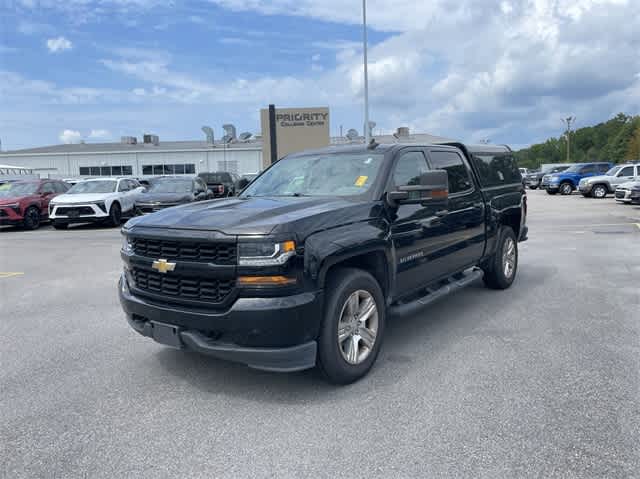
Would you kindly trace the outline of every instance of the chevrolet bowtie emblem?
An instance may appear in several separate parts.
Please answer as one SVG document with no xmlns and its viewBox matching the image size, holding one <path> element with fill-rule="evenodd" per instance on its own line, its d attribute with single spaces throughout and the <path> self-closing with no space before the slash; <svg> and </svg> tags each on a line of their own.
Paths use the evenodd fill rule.
<svg viewBox="0 0 640 479">
<path fill-rule="evenodd" d="M 156 270 L 160 273 L 166 274 L 167 272 L 172 271 L 175 269 L 176 263 L 169 262 L 168 263 L 166 259 L 159 259 L 152 262 L 152 268 Z"/>
</svg>

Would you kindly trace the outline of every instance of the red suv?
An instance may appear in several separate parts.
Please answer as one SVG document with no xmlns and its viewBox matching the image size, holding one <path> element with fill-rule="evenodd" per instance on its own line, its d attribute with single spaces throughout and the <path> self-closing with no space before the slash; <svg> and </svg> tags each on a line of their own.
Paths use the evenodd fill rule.
<svg viewBox="0 0 640 479">
<path fill-rule="evenodd" d="M 65 192 L 69 189 L 69 185 L 59 180 L 43 179 L 45 180 L 29 180 L 11 181 L 0 185 L 0 225 L 20 225 L 27 229 L 32 230 L 38 228 L 42 220 L 48 219 L 48 207 L 50 200 L 56 196 Z"/>
</svg>

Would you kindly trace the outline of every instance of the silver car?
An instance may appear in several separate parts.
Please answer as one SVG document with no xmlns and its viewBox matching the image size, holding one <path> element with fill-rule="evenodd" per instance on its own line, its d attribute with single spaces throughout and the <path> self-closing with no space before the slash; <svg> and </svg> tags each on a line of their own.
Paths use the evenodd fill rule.
<svg viewBox="0 0 640 479">
<path fill-rule="evenodd" d="M 622 165 L 617 165 L 610 169 L 605 175 L 595 176 L 584 178 L 579 182 L 578 189 L 585 197 L 604 198 L 607 194 L 611 194 L 615 192 L 618 185 L 631 181 L 640 181 L 640 164 L 624 164 Z"/>
<path fill-rule="evenodd" d="M 634 181 L 624 183 L 618 186 L 615 191 L 615 200 L 622 203 L 631 203 L 636 199 L 631 197 L 634 192 L 637 195 L 638 190 L 640 190 L 640 181 Z"/>
</svg>

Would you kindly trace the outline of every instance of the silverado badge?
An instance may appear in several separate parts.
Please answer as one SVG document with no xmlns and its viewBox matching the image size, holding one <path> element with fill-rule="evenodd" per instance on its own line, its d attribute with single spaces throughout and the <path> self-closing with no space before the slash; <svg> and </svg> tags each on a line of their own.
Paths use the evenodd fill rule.
<svg viewBox="0 0 640 479">
<path fill-rule="evenodd" d="M 168 263 L 166 259 L 159 259 L 152 262 L 152 268 L 156 270 L 160 273 L 166 274 L 167 272 L 172 271 L 175 269 L 176 263 L 169 262 Z"/>
</svg>

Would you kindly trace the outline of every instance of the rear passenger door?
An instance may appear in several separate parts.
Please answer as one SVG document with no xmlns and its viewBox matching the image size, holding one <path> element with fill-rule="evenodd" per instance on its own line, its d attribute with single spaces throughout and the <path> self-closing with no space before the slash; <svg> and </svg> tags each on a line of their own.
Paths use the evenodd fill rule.
<svg viewBox="0 0 640 479">
<path fill-rule="evenodd" d="M 51 181 L 47 181 L 41 185 L 40 189 L 41 201 L 41 215 L 47 215 L 49 203 L 53 197 L 57 194 L 55 183 Z"/>
<path fill-rule="evenodd" d="M 485 244 L 485 205 L 479 188 L 475 184 L 468 161 L 458 150 L 433 147 L 428 149 L 428 158 L 432 168 L 444 170 L 448 173 L 449 188 L 448 213 L 441 219 L 448 232 L 449 242 L 448 263 L 453 271 L 461 269 L 474 264 L 483 256 Z"/>
</svg>

